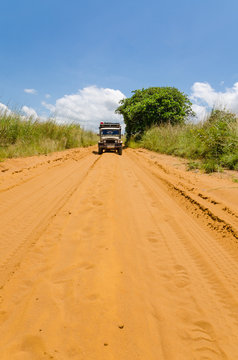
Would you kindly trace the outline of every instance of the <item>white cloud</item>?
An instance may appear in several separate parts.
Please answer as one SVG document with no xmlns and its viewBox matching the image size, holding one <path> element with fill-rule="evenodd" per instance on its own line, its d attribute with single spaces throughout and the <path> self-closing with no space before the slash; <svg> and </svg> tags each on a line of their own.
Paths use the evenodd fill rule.
<svg viewBox="0 0 238 360">
<path fill-rule="evenodd" d="M 217 100 L 217 94 L 213 89 L 209 83 L 207 83 L 195 82 L 192 87 L 192 92 L 191 99 L 196 101 L 201 100 L 203 101 L 211 107 L 214 106 Z"/>
<path fill-rule="evenodd" d="M 4 114 L 9 115 L 11 114 L 11 110 L 5 105 L 6 104 L 0 103 L 0 114 Z"/>
<path fill-rule="evenodd" d="M 55 106 L 51 104 L 49 104 L 44 101 L 42 101 L 41 104 L 48 110 L 52 113 L 56 112 L 55 111 Z"/>
<path fill-rule="evenodd" d="M 195 121 L 193 122 L 205 121 L 208 115 L 208 111 L 206 107 L 201 105 L 196 104 L 192 104 L 192 109 L 195 113 L 196 114 L 195 119 Z"/>
<path fill-rule="evenodd" d="M 51 95 L 49 94 L 45 94 L 45 98 L 48 98 L 46 99 L 51 98 Z"/>
<path fill-rule="evenodd" d="M 118 106 L 121 99 L 126 96 L 121 91 L 107 88 L 99 88 L 96 86 L 90 86 L 79 90 L 76 94 L 66 95 L 56 101 L 55 105 L 49 104 L 42 102 L 42 105 L 53 113 L 57 121 L 61 123 L 69 122 L 79 123 L 83 128 L 95 130 L 97 129 L 100 121 L 118 121 L 122 123 L 122 116 L 115 114 L 115 110 Z"/>
<path fill-rule="evenodd" d="M 21 109 L 22 113 L 25 113 L 22 116 L 23 119 L 31 117 L 35 119 L 39 117 L 35 110 L 34 109 L 27 106 L 23 106 Z M 0 114 L 13 115 L 15 114 L 13 110 L 12 112 L 5 104 L 1 103 L 0 104 Z M 41 119 L 43 120 L 46 119 L 42 117 Z M 15 113 L 18 114 L 18 111 Z"/>
<path fill-rule="evenodd" d="M 197 118 L 201 119 L 206 115 L 205 111 L 207 112 L 213 108 L 224 109 L 231 111 L 238 114 L 238 82 L 235 83 L 232 88 L 226 88 L 224 92 L 218 91 L 218 92 L 213 89 L 209 83 L 205 82 L 195 82 L 192 87 L 192 93 L 190 97 L 193 102 L 194 102 L 193 107 L 194 110 L 197 114 Z"/>
<path fill-rule="evenodd" d="M 28 94 L 31 94 L 36 95 L 37 94 L 37 90 L 33 89 L 24 89 L 24 92 Z"/>
<path fill-rule="evenodd" d="M 27 106 L 23 106 L 22 109 L 23 112 L 25 113 L 26 117 L 31 117 L 35 119 L 39 117 L 38 116 L 35 110 L 34 109 Z"/>
</svg>

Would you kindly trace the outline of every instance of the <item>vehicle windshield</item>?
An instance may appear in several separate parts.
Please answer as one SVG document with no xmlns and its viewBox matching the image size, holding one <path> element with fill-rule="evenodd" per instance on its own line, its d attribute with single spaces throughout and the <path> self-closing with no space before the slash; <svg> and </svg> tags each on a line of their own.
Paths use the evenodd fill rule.
<svg viewBox="0 0 238 360">
<path fill-rule="evenodd" d="M 101 132 L 102 135 L 120 135 L 120 131 L 116 129 L 103 129 Z"/>
</svg>

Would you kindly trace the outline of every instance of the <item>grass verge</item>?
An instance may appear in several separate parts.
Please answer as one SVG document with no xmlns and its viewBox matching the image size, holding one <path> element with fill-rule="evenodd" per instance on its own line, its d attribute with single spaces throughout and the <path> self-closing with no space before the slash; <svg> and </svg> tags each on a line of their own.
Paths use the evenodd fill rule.
<svg viewBox="0 0 238 360">
<path fill-rule="evenodd" d="M 28 156 L 42 154 L 48 154 L 46 153 L 77 147 L 84 147 L 92 145 L 97 142 L 97 135 L 91 131 L 86 131 L 80 128 L 80 126 L 75 124 L 57 124 L 54 120 L 41 121 L 30 118 L 28 119 L 24 119 L 19 115 L 11 113 L 10 115 L 4 114 L 0 114 L 0 160 L 3 160 L 7 158 Z"/>
<path fill-rule="evenodd" d="M 190 124 L 173 126 L 169 125 L 154 127 L 145 132 L 139 140 L 135 138 L 130 139 L 129 146 L 134 148 L 141 147 L 161 153 L 183 157 L 189 159 L 188 168 L 190 169 L 201 168 L 207 173 L 216 171 L 220 171 L 224 168 L 234 170 L 238 170 L 238 121 L 236 115 L 226 111 L 217 110 L 213 110 L 209 118 L 202 124 Z"/>
</svg>

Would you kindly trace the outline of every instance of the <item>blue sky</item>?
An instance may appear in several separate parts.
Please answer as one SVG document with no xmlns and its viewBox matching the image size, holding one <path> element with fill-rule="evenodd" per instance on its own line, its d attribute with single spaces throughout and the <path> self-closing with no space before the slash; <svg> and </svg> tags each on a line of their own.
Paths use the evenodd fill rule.
<svg viewBox="0 0 238 360">
<path fill-rule="evenodd" d="M 105 104 L 109 98 L 109 110 L 113 109 L 113 104 L 121 95 L 130 96 L 131 90 L 153 86 L 174 86 L 192 96 L 194 103 L 201 107 L 212 106 L 206 100 L 207 92 L 224 105 L 223 98 L 230 102 L 229 93 L 237 101 L 238 91 L 235 85 L 238 81 L 237 41 L 238 25 L 237 17 L 238 11 L 238 2 L 234 0 L 206 0 L 135 1 L 75 0 L 8 0 L 0 4 L 0 103 L 5 104 L 12 109 L 26 107 L 34 110 L 39 116 L 48 116 L 50 110 L 54 112 L 60 102 L 60 110 L 65 105 L 67 110 L 61 118 L 70 117 L 71 106 L 75 107 L 84 114 L 84 124 L 93 113 L 81 110 L 97 97 L 96 104 L 100 103 L 100 93 Z M 23 91 L 25 89 L 36 89 L 35 94 Z M 111 91 L 105 93 L 104 89 L 111 89 Z M 72 117 L 77 122 L 77 114 Z M 112 90 L 121 91 L 116 93 Z"/>
</svg>

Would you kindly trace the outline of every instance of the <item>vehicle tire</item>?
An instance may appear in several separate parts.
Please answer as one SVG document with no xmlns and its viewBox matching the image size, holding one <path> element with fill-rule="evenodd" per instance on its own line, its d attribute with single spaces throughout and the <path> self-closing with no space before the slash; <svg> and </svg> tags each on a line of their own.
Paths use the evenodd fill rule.
<svg viewBox="0 0 238 360">
<path fill-rule="evenodd" d="M 121 155 L 122 155 L 122 148 L 121 146 L 118 150 L 118 154 Z"/>
<path fill-rule="evenodd" d="M 100 156 L 103 152 L 103 149 L 101 148 L 98 149 L 98 153 Z"/>
</svg>

